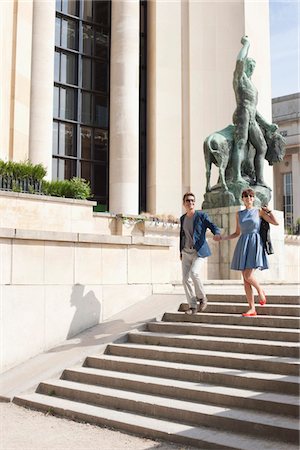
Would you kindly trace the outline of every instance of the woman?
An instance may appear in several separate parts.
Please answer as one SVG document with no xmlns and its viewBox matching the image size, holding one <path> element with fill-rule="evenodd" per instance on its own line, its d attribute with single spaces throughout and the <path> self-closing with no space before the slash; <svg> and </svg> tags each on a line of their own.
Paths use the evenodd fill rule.
<svg viewBox="0 0 300 450">
<path fill-rule="evenodd" d="M 269 267 L 265 250 L 259 233 L 261 218 L 274 225 L 279 225 L 272 212 L 266 206 L 259 210 L 253 207 L 255 194 L 252 189 L 247 189 L 242 192 L 242 199 L 246 209 L 237 212 L 236 217 L 236 232 L 227 236 L 221 236 L 221 240 L 227 240 L 236 238 L 241 234 L 235 249 L 230 269 L 242 271 L 246 296 L 250 308 L 242 315 L 246 317 L 257 315 L 255 308 L 254 297 L 252 286 L 255 288 L 258 294 L 260 305 L 266 305 L 266 299 L 265 294 L 260 285 L 254 276 L 254 271 L 258 268 L 261 270 L 268 269 Z"/>
</svg>

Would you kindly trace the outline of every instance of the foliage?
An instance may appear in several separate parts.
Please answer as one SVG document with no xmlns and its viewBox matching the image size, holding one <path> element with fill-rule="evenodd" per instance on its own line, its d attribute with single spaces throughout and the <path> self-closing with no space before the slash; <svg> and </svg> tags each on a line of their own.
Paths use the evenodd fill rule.
<svg viewBox="0 0 300 450">
<path fill-rule="evenodd" d="M 285 233 L 289 235 L 300 235 L 300 218 L 297 218 L 296 223 L 292 225 L 285 227 Z"/>
<path fill-rule="evenodd" d="M 80 199 L 86 199 L 92 197 L 90 185 L 86 180 L 74 177 L 70 180 L 49 181 L 43 180 L 47 172 L 45 167 L 41 164 L 33 165 L 30 161 L 22 162 L 6 161 L 0 160 L 0 189 L 16 192 L 27 192 L 31 194 L 41 194 L 53 196 Z"/>
<path fill-rule="evenodd" d="M 48 181 L 44 180 L 42 184 L 42 193 L 46 195 L 61 197 L 80 199 L 86 199 L 91 197 L 91 190 L 89 182 L 83 179 L 74 177 L 70 180 L 66 180 Z"/>
<path fill-rule="evenodd" d="M 41 181 L 45 177 L 46 173 L 46 168 L 41 164 L 34 165 L 28 161 L 24 162 L 20 162 L 8 161 L 6 162 L 0 159 L 0 175 L 3 177 L 10 178 L 14 180 L 19 180 L 30 179 L 35 182 Z"/>
</svg>

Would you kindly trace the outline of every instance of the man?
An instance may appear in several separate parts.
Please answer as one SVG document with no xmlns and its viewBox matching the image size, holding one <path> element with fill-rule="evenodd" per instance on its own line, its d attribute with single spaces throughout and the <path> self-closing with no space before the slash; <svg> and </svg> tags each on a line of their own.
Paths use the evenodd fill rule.
<svg viewBox="0 0 300 450">
<path fill-rule="evenodd" d="M 206 240 L 206 231 L 208 227 L 215 236 L 213 240 L 220 241 L 220 231 L 218 227 L 212 223 L 208 216 L 205 212 L 199 210 L 195 210 L 195 194 L 188 192 L 183 195 L 183 203 L 186 213 L 180 217 L 180 258 L 182 262 L 182 280 L 189 308 L 186 312 L 188 314 L 197 314 L 197 300 L 200 304 L 198 310 L 203 311 L 207 305 L 207 299 L 200 277 L 200 271 L 204 258 L 211 255 L 210 249 Z"/>
<path fill-rule="evenodd" d="M 233 84 L 237 106 L 233 116 L 233 122 L 235 126 L 234 137 L 234 147 L 232 157 L 233 177 L 233 181 L 245 184 L 245 180 L 241 176 L 241 163 L 247 157 L 246 150 L 248 141 L 252 144 L 255 150 L 254 165 L 257 185 L 265 185 L 263 174 L 264 161 L 267 150 L 266 142 L 261 128 L 271 131 L 276 131 L 277 125 L 268 123 L 256 110 L 258 99 L 258 92 L 251 79 L 255 66 L 255 61 L 247 56 L 250 45 L 247 35 L 240 40 L 243 46 L 237 57 L 236 65 L 234 73 Z"/>
</svg>

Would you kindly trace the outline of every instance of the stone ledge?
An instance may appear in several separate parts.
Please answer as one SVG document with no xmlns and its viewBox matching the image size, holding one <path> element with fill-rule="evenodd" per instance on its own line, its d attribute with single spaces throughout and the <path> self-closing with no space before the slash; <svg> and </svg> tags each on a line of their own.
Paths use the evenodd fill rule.
<svg viewBox="0 0 300 450">
<path fill-rule="evenodd" d="M 7 197 L 19 198 L 31 200 L 51 202 L 57 203 L 65 203 L 81 205 L 90 206 L 88 207 L 96 206 L 98 202 L 88 200 L 84 200 L 76 199 L 61 197 L 50 196 L 35 194 L 23 193 L 8 191 L 0 190 L 0 196 Z"/>
<path fill-rule="evenodd" d="M 167 237 L 166 238 L 162 237 L 154 236 L 155 237 L 145 236 L 147 237 L 139 236 L 132 236 L 132 244 L 137 245 L 159 246 L 169 247 L 174 246 L 174 243 L 172 239 Z"/>
<path fill-rule="evenodd" d="M 32 230 L 20 229 L 16 229 L 14 238 L 17 239 L 41 240 L 45 241 L 78 242 L 78 233 L 66 232 L 49 231 L 41 230 Z"/>
<path fill-rule="evenodd" d="M 0 228 L 0 238 L 27 240 L 50 241 L 66 242 L 85 243 L 110 244 L 119 245 L 136 245 L 155 246 L 170 247 L 174 245 L 174 244 L 171 238 L 157 237 L 130 236 L 108 235 L 103 235 L 88 233 L 61 232 L 40 230 L 32 230 L 8 228 Z"/>
<path fill-rule="evenodd" d="M 79 233 L 78 236 L 78 242 L 85 243 L 90 243 L 109 244 L 131 245 L 131 237 L 129 236 L 106 235 L 102 235 L 89 233 Z"/>
<path fill-rule="evenodd" d="M 12 228 L 6 228 L 0 227 L 0 238 L 14 238 L 15 236 L 16 230 Z"/>
</svg>

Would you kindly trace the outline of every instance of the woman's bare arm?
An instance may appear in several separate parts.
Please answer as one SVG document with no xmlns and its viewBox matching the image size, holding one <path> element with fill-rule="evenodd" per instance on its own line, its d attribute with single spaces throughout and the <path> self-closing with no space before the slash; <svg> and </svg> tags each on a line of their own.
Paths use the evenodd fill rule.
<svg viewBox="0 0 300 450">
<path fill-rule="evenodd" d="M 240 227 L 239 222 L 238 213 L 236 213 L 236 228 L 235 232 L 229 235 L 225 236 L 221 236 L 221 239 L 219 240 L 229 240 L 237 238 L 240 234 Z"/>
<path fill-rule="evenodd" d="M 268 209 L 268 206 L 263 206 L 259 213 L 262 218 L 269 223 L 273 225 L 279 225 L 279 224 L 272 211 Z"/>
</svg>

